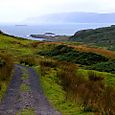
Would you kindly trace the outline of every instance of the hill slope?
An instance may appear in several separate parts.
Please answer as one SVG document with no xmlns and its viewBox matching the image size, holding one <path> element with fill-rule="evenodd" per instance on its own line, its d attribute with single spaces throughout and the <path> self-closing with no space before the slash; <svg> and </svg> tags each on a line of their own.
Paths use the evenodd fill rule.
<svg viewBox="0 0 115 115">
<path fill-rule="evenodd" d="M 115 113 L 114 105 L 115 99 L 115 73 L 114 75 L 115 69 L 115 65 L 114 61 L 112 57 L 114 57 L 114 52 L 103 49 L 84 46 L 78 43 L 73 44 L 73 46 L 71 42 L 66 43 L 54 42 L 39 42 L 28 40 L 16 38 L 6 35 L 2 33 L 0 36 L 0 53 L 1 51 L 0 59 L 0 74 L 3 73 L 0 77 L 0 95 L 2 91 L 2 98 L 7 88 L 7 86 L 4 91 L 4 81 L 9 78 L 7 77 L 2 78 L 5 72 L 7 76 L 11 75 L 6 71 L 10 65 L 9 61 L 10 56 L 5 54 L 7 53 L 12 56 L 13 63 L 19 63 L 27 65 L 28 67 L 18 65 L 17 71 L 13 71 L 14 74 L 22 74 L 17 77 L 21 80 L 14 80 L 16 85 L 18 85 L 16 81 L 21 82 L 20 89 L 19 91 L 25 94 L 32 91 L 39 96 L 41 96 L 36 93 L 36 89 L 40 83 L 36 79 L 37 75 L 33 73 L 33 69 L 29 66 L 31 66 L 41 75 L 40 78 L 41 84 L 43 88 L 45 94 L 48 98 L 49 102 L 59 111 L 64 115 L 87 115 L 102 114 L 100 113 L 107 114 L 105 113 L 111 114 Z M 34 112 L 34 108 L 29 106 L 31 99 L 31 95 L 21 95 L 21 98 L 25 99 L 24 102 L 27 101 L 24 105 L 26 104 L 28 108 L 18 112 L 20 113 L 25 113 L 32 114 L 29 112 Z M 18 97 L 18 104 L 20 104 L 20 98 L 18 94 L 13 93 L 12 95 L 9 95 L 14 97 L 10 100 L 8 95 L 8 101 L 12 101 L 13 105 L 8 103 L 10 109 L 15 104 L 15 100 L 15 96 Z M 43 96 L 42 95 L 40 103 L 38 103 L 38 99 L 35 95 L 34 98 L 37 104 L 39 104 L 36 108 L 39 107 L 42 113 L 41 105 Z M 6 106 L 0 106 L 3 107 L 0 114 L 5 114 L 2 112 L 7 112 L 8 108 L 6 111 Z M 7 81 L 12 84 L 11 79 Z M 11 93 L 16 90 L 11 90 L 10 89 Z M 84 70 L 88 68 L 92 70 Z M 12 112 L 12 109 L 11 109 L 8 112 Z M 6 56 L 9 59 L 5 59 Z M 109 105 L 108 102 L 112 102 Z M 109 59 L 108 54 L 110 54 Z M 37 83 L 32 83 L 35 81 Z M 44 109 L 47 111 L 47 109 L 43 108 Z M 99 71 L 93 71 L 98 70 Z M 47 106 L 47 104 L 44 105 Z M 40 92 L 42 91 L 37 91 Z"/>
<path fill-rule="evenodd" d="M 80 42 L 88 43 L 93 44 L 104 47 L 107 47 L 108 49 L 115 50 L 115 27 L 113 24 L 111 27 L 107 27 L 95 29 L 84 30 L 76 32 L 74 35 L 74 36 L 71 37 L 70 40 Z"/>
</svg>

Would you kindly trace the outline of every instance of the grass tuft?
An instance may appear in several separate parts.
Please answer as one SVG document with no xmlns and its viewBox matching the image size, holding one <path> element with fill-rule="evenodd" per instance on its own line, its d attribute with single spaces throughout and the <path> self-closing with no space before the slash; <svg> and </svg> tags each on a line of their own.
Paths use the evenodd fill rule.
<svg viewBox="0 0 115 115">
<path fill-rule="evenodd" d="M 16 114 L 17 115 L 36 115 L 33 109 L 31 108 L 27 109 L 24 109 Z"/>
<path fill-rule="evenodd" d="M 22 92 L 26 92 L 30 91 L 30 89 L 29 85 L 22 83 L 20 87 L 20 89 Z"/>
</svg>

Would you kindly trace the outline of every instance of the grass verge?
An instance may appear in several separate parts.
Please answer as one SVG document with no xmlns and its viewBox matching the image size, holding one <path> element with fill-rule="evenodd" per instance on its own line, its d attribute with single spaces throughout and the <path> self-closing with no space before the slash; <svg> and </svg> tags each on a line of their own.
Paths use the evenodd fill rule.
<svg viewBox="0 0 115 115">
<path fill-rule="evenodd" d="M 41 76 L 41 81 L 44 92 L 50 102 L 55 108 L 63 114 L 61 115 L 93 115 L 93 113 L 86 113 L 82 111 L 82 106 L 78 103 L 77 105 L 74 103 L 66 99 L 66 93 L 61 86 L 62 85 L 60 85 L 56 82 L 59 82 L 59 79 L 57 77 L 57 71 L 53 69 L 49 69 L 44 76 Z M 39 67 L 35 67 L 36 70 L 39 74 L 40 70 L 40 67 L 38 66 Z"/>
</svg>

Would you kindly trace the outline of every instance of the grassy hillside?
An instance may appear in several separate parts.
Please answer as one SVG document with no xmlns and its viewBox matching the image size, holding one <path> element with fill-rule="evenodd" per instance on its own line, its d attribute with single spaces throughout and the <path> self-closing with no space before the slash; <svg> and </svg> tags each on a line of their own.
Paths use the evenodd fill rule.
<svg viewBox="0 0 115 115">
<path fill-rule="evenodd" d="M 104 47 L 111 50 L 115 50 L 115 36 L 114 38 L 115 34 L 115 26 L 113 25 L 114 26 L 101 28 L 96 29 L 92 29 L 79 31 L 74 34 L 75 35 L 71 37 L 70 40 L 80 42 L 86 43 L 99 46 L 100 47 Z"/>
<path fill-rule="evenodd" d="M 42 61 L 40 63 L 40 67 L 38 67 L 39 73 L 41 70 L 41 73 L 42 79 L 41 79 L 45 92 L 49 99 L 56 107 L 57 108 L 63 112 L 63 115 L 86 115 L 101 114 L 105 114 L 109 115 L 111 110 L 112 113 L 114 113 L 114 103 L 113 103 L 115 98 L 113 98 L 114 94 L 115 80 L 115 74 L 110 74 L 102 72 L 92 71 L 81 69 L 78 68 L 78 66 L 70 63 L 57 61 L 52 60 L 47 58 L 46 60 L 42 59 Z M 110 106 L 108 102 L 108 101 L 110 101 Z M 110 108 L 110 112 L 109 110 Z"/>
<path fill-rule="evenodd" d="M 31 44 L 31 41 L 27 40 L 20 39 L 22 40 L 18 39 L 8 36 L 4 35 L 0 35 L 0 50 L 4 50 L 11 53 L 18 55 L 31 53 L 31 49 L 27 46 L 30 42 Z"/>
<path fill-rule="evenodd" d="M 115 73 L 114 75 L 115 69 L 114 52 L 100 48 L 95 48 L 86 46 L 78 43 L 66 42 L 38 42 L 14 37 L 1 33 L 0 36 L 0 93 L 1 99 L 5 92 L 12 77 L 13 67 L 14 63 L 18 63 L 35 68 L 39 75 L 41 73 L 41 82 L 44 92 L 51 103 L 57 109 L 62 112 L 62 115 L 84 115 L 103 114 L 107 114 L 107 115 L 115 113 L 114 109 L 115 93 Z"/>
</svg>

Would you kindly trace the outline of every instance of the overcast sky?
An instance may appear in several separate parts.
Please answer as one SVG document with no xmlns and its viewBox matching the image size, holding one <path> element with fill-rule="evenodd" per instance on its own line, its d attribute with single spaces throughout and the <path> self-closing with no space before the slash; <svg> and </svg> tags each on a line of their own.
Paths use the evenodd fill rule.
<svg viewBox="0 0 115 115">
<path fill-rule="evenodd" d="M 96 12 L 100 13 L 102 12 L 106 13 L 108 12 L 112 13 L 115 12 L 115 0 L 0 0 L 0 22 L 16 22 L 24 20 L 30 17 L 35 17 L 41 15 L 52 13 L 67 12 Z"/>
</svg>

